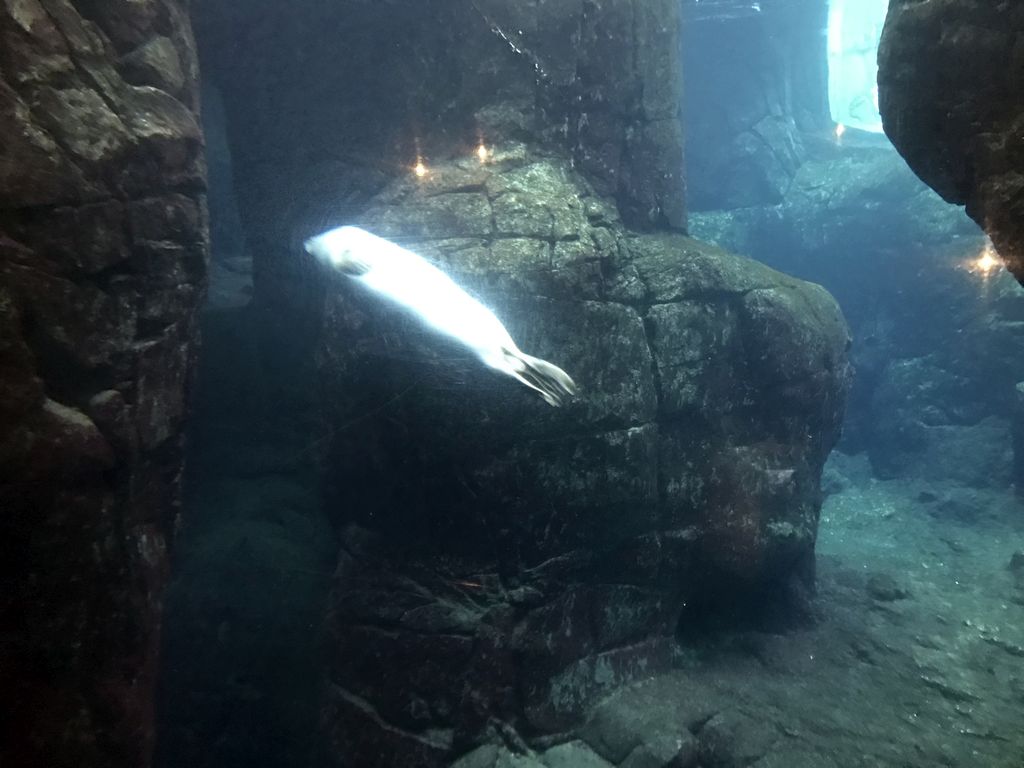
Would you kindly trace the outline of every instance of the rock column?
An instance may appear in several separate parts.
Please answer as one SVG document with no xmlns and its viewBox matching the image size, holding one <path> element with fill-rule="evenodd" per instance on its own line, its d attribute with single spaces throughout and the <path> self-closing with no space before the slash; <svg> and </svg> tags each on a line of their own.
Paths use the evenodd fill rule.
<svg viewBox="0 0 1024 768">
<path fill-rule="evenodd" d="M 148 766 L 153 744 L 153 689 L 168 541 L 178 514 L 183 420 L 196 336 L 196 311 L 204 292 L 207 252 L 202 141 L 197 122 L 197 68 L 186 4 L 177 0 L 27 0 L 0 6 L 0 682 L 5 710 L 0 718 L 0 764 L 25 767 Z"/>
</svg>

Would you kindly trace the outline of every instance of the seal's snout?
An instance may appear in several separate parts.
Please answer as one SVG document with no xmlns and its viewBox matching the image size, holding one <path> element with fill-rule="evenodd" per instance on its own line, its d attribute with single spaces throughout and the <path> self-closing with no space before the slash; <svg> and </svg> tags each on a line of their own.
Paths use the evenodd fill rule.
<svg viewBox="0 0 1024 768">
<path fill-rule="evenodd" d="M 331 251 L 324 237 L 321 235 L 306 239 L 303 244 L 304 250 L 318 261 L 327 264 L 332 264 Z"/>
<path fill-rule="evenodd" d="M 341 227 L 304 240 L 304 249 L 319 262 L 350 276 L 356 277 L 364 275 L 371 269 L 367 248 L 359 249 L 360 243 L 353 233 L 361 231 L 351 227 Z"/>
</svg>

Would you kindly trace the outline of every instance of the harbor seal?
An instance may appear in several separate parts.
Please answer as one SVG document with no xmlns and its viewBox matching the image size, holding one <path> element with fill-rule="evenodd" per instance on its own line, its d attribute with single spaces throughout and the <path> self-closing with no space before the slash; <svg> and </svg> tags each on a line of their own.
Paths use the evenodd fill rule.
<svg viewBox="0 0 1024 768">
<path fill-rule="evenodd" d="M 527 355 L 520 350 L 504 326 L 490 310 L 460 287 L 445 273 L 419 255 L 358 227 L 342 226 L 308 239 L 304 244 L 305 250 L 319 261 L 348 276 L 373 293 L 415 315 L 423 324 L 469 348 L 487 366 L 514 378 L 535 391 L 551 406 L 561 406 L 565 399 L 576 394 L 576 385 L 566 372 L 549 362 Z"/>
</svg>

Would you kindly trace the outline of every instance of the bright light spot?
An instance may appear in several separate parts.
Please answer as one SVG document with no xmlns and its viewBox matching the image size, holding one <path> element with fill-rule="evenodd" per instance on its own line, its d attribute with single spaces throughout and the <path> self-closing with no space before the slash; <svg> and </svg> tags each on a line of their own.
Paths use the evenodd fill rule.
<svg viewBox="0 0 1024 768">
<path fill-rule="evenodd" d="M 998 260 L 994 258 L 991 253 L 986 252 L 976 261 L 976 268 L 984 273 L 988 273 L 997 268 L 998 266 Z"/>
<path fill-rule="evenodd" d="M 487 148 L 485 144 L 481 142 L 476 151 L 476 153 L 481 163 L 486 163 L 493 152 Z"/>
<path fill-rule="evenodd" d="M 840 4 L 832 4 L 830 10 L 830 14 L 827 32 L 827 47 L 829 55 L 840 55 L 843 49 L 842 42 L 843 6 Z"/>
<path fill-rule="evenodd" d="M 418 159 L 416 164 L 413 169 L 413 171 L 418 178 L 422 178 L 426 176 L 428 172 L 427 168 L 423 162 L 422 159 Z"/>
<path fill-rule="evenodd" d="M 991 244 L 986 244 L 981 254 L 969 263 L 968 269 L 972 272 L 987 278 L 1002 265 L 998 257 L 997 257 Z"/>
<path fill-rule="evenodd" d="M 846 127 L 843 123 L 839 123 L 835 126 L 834 133 L 837 140 L 841 140 L 846 131 Z"/>
</svg>

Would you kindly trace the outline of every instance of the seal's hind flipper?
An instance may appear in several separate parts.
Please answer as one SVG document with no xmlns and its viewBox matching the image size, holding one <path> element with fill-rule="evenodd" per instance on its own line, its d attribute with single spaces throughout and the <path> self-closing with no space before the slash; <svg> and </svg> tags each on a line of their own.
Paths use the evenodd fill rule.
<svg viewBox="0 0 1024 768">
<path fill-rule="evenodd" d="M 563 370 L 544 360 L 527 355 L 517 350 L 506 350 L 504 352 L 506 360 L 510 365 L 510 373 L 519 381 L 538 392 L 545 401 L 555 407 L 562 406 L 565 398 L 576 396 L 577 388 L 571 377 Z"/>
</svg>

